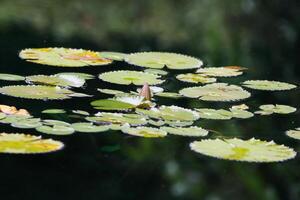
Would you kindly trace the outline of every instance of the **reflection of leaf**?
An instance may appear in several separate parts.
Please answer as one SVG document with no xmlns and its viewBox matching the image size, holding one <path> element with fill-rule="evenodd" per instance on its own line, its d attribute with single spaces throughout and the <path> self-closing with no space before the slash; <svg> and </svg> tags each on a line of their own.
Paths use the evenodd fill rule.
<svg viewBox="0 0 300 200">
<path fill-rule="evenodd" d="M 179 69 L 177 70 L 184 69 L 199 68 L 203 64 L 201 60 L 188 56 L 174 53 L 158 52 L 142 52 L 138 53 L 134 53 L 130 54 L 127 56 L 125 61 L 131 64 L 138 66 L 152 68 L 160 69 L 166 66 L 171 69 Z"/>
<path fill-rule="evenodd" d="M 244 87 L 247 87 L 252 89 L 263 90 L 267 90 L 274 91 L 279 90 L 277 91 L 284 90 L 288 90 L 296 88 L 297 86 L 292 84 L 281 82 L 276 81 L 260 80 L 249 80 L 242 83 Z"/>
<path fill-rule="evenodd" d="M 41 139 L 41 137 L 29 135 L 21 134 L 13 134 L 1 133 L 0 136 L 0 152 L 3 153 L 22 154 L 26 154 L 45 153 L 55 151 L 62 149 L 64 145 L 61 142 L 50 139 Z"/>
<path fill-rule="evenodd" d="M 160 84 L 164 82 L 165 81 L 158 79 L 161 77 L 158 75 L 156 75 L 148 73 L 137 71 L 120 71 L 122 70 L 118 71 L 106 72 L 99 75 L 99 78 L 104 81 L 117 84 L 130 85 L 130 84 L 139 85 L 144 85 L 144 83 L 148 83 L 150 85 Z"/>
<path fill-rule="evenodd" d="M 300 140 L 300 128 L 296 128 L 295 130 L 290 130 L 286 131 L 286 135 L 292 138 Z"/>
<path fill-rule="evenodd" d="M 55 48 L 36 48 L 34 49 L 26 49 L 22 50 L 19 54 L 20 58 L 24 59 L 30 62 L 47 65 L 65 67 L 81 67 L 93 65 L 106 65 L 111 63 L 112 61 L 104 58 L 99 55 L 98 52 L 88 51 L 90 50 L 77 49 Z"/>
<path fill-rule="evenodd" d="M 171 127 L 163 127 L 159 128 L 169 133 L 170 134 L 185 136 L 206 136 L 208 133 L 208 131 L 204 129 L 200 128 L 202 127 L 198 127 L 192 126 L 194 127 L 184 127 L 186 128 L 180 127 L 175 127 L 177 128 Z"/>
<path fill-rule="evenodd" d="M 228 77 L 241 75 L 244 72 L 240 71 L 245 68 L 243 68 L 236 66 L 228 66 L 224 67 L 211 67 L 198 69 L 196 73 L 199 73 L 203 75 L 217 77 Z"/>
<path fill-rule="evenodd" d="M 209 84 L 202 86 L 185 88 L 179 91 L 180 94 L 187 97 L 194 98 L 199 98 L 200 100 L 209 101 L 233 101 L 243 99 L 250 97 L 251 94 L 240 87 L 235 85 L 229 85 L 225 83 L 212 83 L 214 84 Z"/>
<path fill-rule="evenodd" d="M 294 158 L 296 156 L 296 152 L 292 149 L 283 145 L 277 145 L 272 141 L 270 142 L 258 140 L 253 138 L 249 140 L 243 140 L 235 138 L 231 139 L 209 139 L 198 141 L 192 142 L 190 145 L 191 149 L 194 151 L 205 155 L 223 159 L 240 161 L 255 162 L 276 162 Z"/>
<path fill-rule="evenodd" d="M 142 127 L 130 128 L 131 127 L 122 128 L 122 132 L 132 135 L 137 136 L 149 138 L 164 137 L 168 134 L 167 133 L 166 131 L 155 128 L 148 127 L 144 127 L 140 126 Z"/>
</svg>

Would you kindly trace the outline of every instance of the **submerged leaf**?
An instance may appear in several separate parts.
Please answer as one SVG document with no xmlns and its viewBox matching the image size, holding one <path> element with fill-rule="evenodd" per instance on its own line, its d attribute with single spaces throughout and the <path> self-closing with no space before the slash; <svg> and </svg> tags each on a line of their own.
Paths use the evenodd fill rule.
<svg viewBox="0 0 300 200">
<path fill-rule="evenodd" d="M 20 52 L 19 56 L 27 61 L 36 63 L 41 64 L 54 66 L 67 67 L 80 67 L 96 65 L 105 65 L 110 64 L 113 60 L 106 59 L 100 56 L 98 52 L 94 52 L 89 50 L 78 49 L 56 48 L 35 48 L 33 49 L 25 49 Z"/>
<path fill-rule="evenodd" d="M 104 81 L 117 84 L 130 85 L 130 84 L 139 85 L 144 85 L 144 83 L 148 83 L 150 85 L 160 84 L 164 82 L 165 81 L 158 79 L 161 77 L 158 75 L 156 75 L 148 73 L 137 71 L 129 71 L 122 70 L 118 71 L 106 72 L 99 75 L 99 78 Z"/>
<path fill-rule="evenodd" d="M 209 84 L 202 86 L 185 88 L 179 91 L 180 94 L 187 97 L 192 98 L 199 98 L 200 100 L 209 101 L 234 101 L 247 98 L 250 97 L 251 94 L 245 90 L 244 91 L 241 87 L 234 85 L 229 85 L 225 83 L 212 83 L 214 84 Z"/>
<path fill-rule="evenodd" d="M 41 139 L 41 137 L 37 136 L 21 134 L 14 133 L 14 134 L 1 133 L 0 136 L 0 152 L 2 153 L 23 154 L 27 154 L 46 153 L 56 151 L 62 149 L 64 146 L 64 144 L 58 141 L 57 141 L 50 139 Z"/>
<path fill-rule="evenodd" d="M 50 100 L 59 99 L 59 100 L 71 98 L 68 96 L 74 92 L 72 91 L 67 89 L 63 89 L 58 87 L 44 86 L 38 86 L 34 85 L 30 86 L 21 85 L 17 85 L 15 86 L 9 86 L 1 87 L 0 89 L 0 93 L 6 95 L 16 97 L 31 99 L 37 99 Z"/>
<path fill-rule="evenodd" d="M 262 80 L 249 80 L 242 83 L 244 87 L 247 87 L 252 89 L 263 90 L 277 91 L 286 90 L 290 90 L 296 88 L 297 86 L 295 85 L 283 82 L 274 81 Z"/>
<path fill-rule="evenodd" d="M 275 162 L 282 161 L 294 158 L 296 156 L 296 152 L 292 149 L 283 145 L 278 145 L 271 141 L 270 142 L 258 140 L 253 138 L 249 140 L 243 140 L 235 138 L 231 139 L 207 139 L 190 143 L 190 148 L 194 151 L 205 155 L 223 159 L 230 160 L 242 161 L 251 162 Z"/>
<path fill-rule="evenodd" d="M 166 66 L 170 69 L 178 69 L 176 70 L 184 69 L 188 69 L 197 68 L 201 67 L 203 63 L 201 60 L 188 56 L 174 53 L 158 52 L 142 52 L 138 53 L 134 53 L 130 54 L 127 56 L 125 61 L 133 65 L 144 67 L 160 69 L 165 67 Z"/>
<path fill-rule="evenodd" d="M 168 134 L 167 133 L 166 131 L 155 128 L 148 127 L 144 127 L 140 126 L 141 127 L 132 128 L 128 127 L 120 129 L 123 130 L 121 131 L 130 135 L 132 135 L 142 137 L 151 138 L 164 137 Z"/>
</svg>

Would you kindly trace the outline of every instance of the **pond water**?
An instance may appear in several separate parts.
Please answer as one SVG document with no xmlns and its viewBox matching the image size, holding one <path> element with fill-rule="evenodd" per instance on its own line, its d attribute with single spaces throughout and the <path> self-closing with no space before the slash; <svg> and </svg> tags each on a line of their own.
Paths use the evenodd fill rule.
<svg viewBox="0 0 300 200">
<path fill-rule="evenodd" d="M 147 138 L 131 136 L 118 131 L 110 131 L 98 133 L 81 133 L 77 132 L 71 135 L 63 136 L 48 135 L 38 132 L 34 129 L 24 129 L 14 128 L 7 124 L 1 124 L 0 131 L 10 133 L 23 133 L 35 135 L 41 135 L 45 138 L 51 138 L 62 142 L 66 145 L 62 150 L 51 153 L 34 155 L 10 154 L 1 154 L 0 159 L 1 179 L 3 184 L 0 190 L 2 198 L 6 200 L 13 199 L 185 199 L 296 199 L 300 198 L 299 180 L 300 176 L 298 172 L 299 164 L 298 156 L 288 161 L 269 163 L 242 162 L 219 159 L 207 156 L 191 151 L 189 144 L 194 141 L 204 139 L 200 137 L 186 137 L 171 135 L 161 138 Z M 71 123 L 78 122 L 85 122 L 84 117 L 72 114 L 71 110 L 83 110 L 95 115 L 97 111 L 89 103 L 94 100 L 111 98 L 113 96 L 100 93 L 96 88 L 107 88 L 125 91 L 134 91 L 142 86 L 112 84 L 98 79 L 98 75 L 104 72 L 119 70 L 143 70 L 144 68 L 117 61 L 110 65 L 73 68 L 54 67 L 27 62 L 18 57 L 19 51 L 25 48 L 64 46 L 72 46 L 68 43 L 55 44 L 48 41 L 42 44 L 35 41 L 13 46 L 7 44 L 1 47 L 1 60 L 0 73 L 9 73 L 25 76 L 42 74 L 51 75 L 62 72 L 81 72 L 96 75 L 95 79 L 88 80 L 83 88 L 76 88 L 75 91 L 91 95 L 93 97 L 75 98 L 63 100 L 33 100 L 0 95 L 0 103 L 26 109 L 35 117 L 46 119 L 55 119 Z M 299 141 L 286 136 L 285 131 L 299 127 L 299 111 L 289 114 L 256 115 L 248 119 L 213 120 L 205 119 L 198 120 L 195 125 L 211 131 L 205 138 L 234 138 L 247 139 L 254 138 L 274 142 L 293 148 L 297 153 L 299 149 Z M 247 89 L 251 94 L 250 98 L 234 102 L 213 102 L 187 98 L 174 99 L 154 96 L 156 104 L 169 106 L 174 105 L 191 109 L 200 108 L 229 109 L 232 105 L 247 104 L 252 112 L 256 111 L 261 104 L 283 104 L 292 106 L 297 108 L 299 104 L 299 89 L 284 91 L 264 91 Z M 242 76 L 218 78 L 218 82 L 222 82 L 240 85 L 244 80 L 259 79 L 274 80 L 297 84 L 294 80 L 286 80 L 273 73 L 259 74 L 250 65 Z M 177 92 L 182 88 L 201 85 L 177 81 L 175 75 L 183 73 L 192 72 L 196 70 L 172 70 L 164 69 L 170 73 L 163 78 L 167 81 L 159 86 L 171 92 Z M 67 114 L 46 114 L 41 112 L 46 109 L 65 109 Z M 82 41 L 74 46 L 99 51 L 103 50 Z M 26 84 L 23 82 L 0 81 L 0 86 Z M 193 55 L 201 59 L 202 55 Z M 239 66 L 244 63 L 234 63 Z"/>
</svg>

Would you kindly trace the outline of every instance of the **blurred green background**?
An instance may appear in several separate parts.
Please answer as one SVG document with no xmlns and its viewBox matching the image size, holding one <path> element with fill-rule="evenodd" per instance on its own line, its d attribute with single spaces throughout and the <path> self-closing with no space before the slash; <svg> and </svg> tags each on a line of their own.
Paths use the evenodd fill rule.
<svg viewBox="0 0 300 200">
<path fill-rule="evenodd" d="M 40 70 L 47 74 L 52 72 L 50 68 L 24 68 L 25 64 L 17 58 L 18 51 L 24 48 L 58 46 L 96 50 L 117 51 L 127 53 L 141 51 L 166 51 L 182 53 L 201 58 L 207 66 L 241 65 L 249 68 L 248 78 L 276 80 L 299 84 L 300 72 L 299 45 L 300 19 L 300 1 L 294 0 L 151 0 L 114 0 L 0 0 L 0 68 L 2 73 L 9 72 L 14 73 L 33 74 Z M 138 138 L 125 138 L 118 134 L 85 136 L 79 134 L 64 140 L 70 147 L 61 152 L 44 156 L 0 156 L 0 164 L 2 185 L 0 190 L 3 200 L 28 199 L 129 199 L 172 199 L 192 200 L 196 199 L 215 200 L 224 199 L 300 200 L 300 178 L 298 158 L 288 162 L 272 164 L 252 164 L 217 160 L 196 154 L 188 150 L 188 143 L 192 140 L 177 137 L 173 139 L 149 140 Z M 299 111 L 297 114 L 287 117 L 260 117 L 246 121 L 210 122 L 202 122 L 204 127 L 235 135 L 242 134 L 244 138 L 256 137 L 285 143 L 299 151 L 298 142 L 284 137 L 283 132 L 289 128 L 299 127 Z M 297 107 L 299 103 L 299 90 L 291 92 L 259 95 L 255 93 L 256 100 L 252 100 L 252 104 L 265 103 L 285 103 Z M 0 97 L 1 103 L 18 103 L 5 97 Z M 12 130 L 6 127 L 1 127 L 1 131 Z M 20 106 L 27 102 L 19 101 Z"/>
</svg>

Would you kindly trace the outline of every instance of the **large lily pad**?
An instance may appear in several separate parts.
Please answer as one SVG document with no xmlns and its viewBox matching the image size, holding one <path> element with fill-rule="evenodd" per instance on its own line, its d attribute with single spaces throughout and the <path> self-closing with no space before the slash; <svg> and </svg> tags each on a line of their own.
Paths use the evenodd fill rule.
<svg viewBox="0 0 300 200">
<path fill-rule="evenodd" d="M 231 139 L 207 139 L 190 143 L 190 148 L 194 151 L 205 155 L 223 159 L 230 160 L 242 161 L 251 162 L 275 162 L 282 161 L 294 158 L 296 156 L 296 152 L 292 149 L 283 145 L 278 145 L 271 141 L 263 141 L 253 138 L 249 140 L 243 140 L 235 138 Z"/>
<path fill-rule="evenodd" d="M 58 100 L 66 99 L 70 98 L 69 95 L 73 94 L 73 91 L 67 89 L 63 89 L 59 87 L 45 86 L 39 86 L 35 85 L 29 86 L 21 85 L 17 85 L 15 86 L 9 86 L 1 87 L 0 89 L 0 93 L 5 95 L 22 98 L 33 99 L 38 99 L 49 100 L 60 99 Z"/>
<path fill-rule="evenodd" d="M 297 86 L 295 85 L 283 82 L 274 81 L 262 80 L 249 80 L 242 83 L 244 87 L 245 87 L 258 90 L 266 90 L 273 91 L 290 90 L 296 88 Z"/>
<path fill-rule="evenodd" d="M 88 51 L 90 50 L 77 49 L 55 48 L 36 48 L 32 49 L 25 49 L 20 52 L 19 56 L 27 61 L 36 63 L 41 64 L 54 66 L 67 67 L 80 67 L 96 65 L 104 65 L 111 64 L 112 60 L 101 57 L 98 52 Z"/>
<path fill-rule="evenodd" d="M 148 83 L 150 85 L 160 84 L 164 82 L 163 80 L 159 79 L 161 77 L 158 75 L 156 75 L 144 72 L 136 71 L 131 71 L 122 70 L 118 71 L 106 72 L 99 75 L 99 78 L 104 81 L 117 84 L 130 85 L 130 84 L 139 85 L 143 85 L 146 83 Z"/>
<path fill-rule="evenodd" d="M 199 98 L 200 100 L 209 101 L 234 101 L 247 98 L 251 96 L 251 94 L 245 90 L 238 86 L 234 85 L 229 85 L 225 83 L 212 83 L 214 84 L 209 84 L 202 86 L 185 88 L 179 91 L 180 94 L 187 97 L 194 98 Z"/>
<path fill-rule="evenodd" d="M 29 135 L 14 133 L 13 134 L 1 133 L 0 136 L 0 153 L 22 154 L 27 154 L 46 153 L 56 151 L 62 149 L 64 146 L 64 144 L 58 141 L 57 141 L 50 139 L 42 139 L 41 137 L 37 136 Z"/>
<path fill-rule="evenodd" d="M 188 56 L 174 53 L 158 52 L 142 52 L 140 53 L 134 53 L 130 54 L 126 57 L 125 61 L 131 64 L 138 66 L 152 68 L 160 69 L 165 67 L 165 66 L 171 69 L 178 69 L 176 70 L 184 69 L 188 69 L 197 68 L 201 67 L 203 63 L 201 60 Z"/>
</svg>

